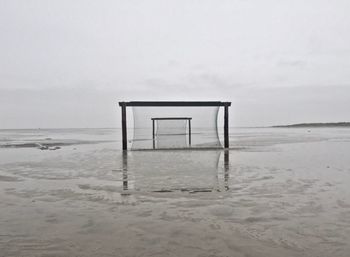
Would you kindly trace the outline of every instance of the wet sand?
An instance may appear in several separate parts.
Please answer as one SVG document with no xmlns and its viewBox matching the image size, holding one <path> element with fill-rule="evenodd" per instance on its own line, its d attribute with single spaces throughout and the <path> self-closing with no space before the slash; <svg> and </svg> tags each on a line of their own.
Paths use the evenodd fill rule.
<svg viewBox="0 0 350 257">
<path fill-rule="evenodd" d="M 83 144 L 68 144 L 55 151 L 43 151 L 36 148 L 0 148 L 0 256 L 201 256 L 314 256 L 327 257 L 332 256 L 347 257 L 350 251 L 350 129 L 240 129 L 232 132 L 230 141 L 233 148 L 229 152 L 219 151 L 167 151 L 129 152 L 123 155 L 118 140 L 118 132 L 97 130 L 66 133 L 43 133 L 42 137 L 51 137 L 55 140 L 85 140 Z M 31 141 L 36 137 L 28 137 Z"/>
</svg>

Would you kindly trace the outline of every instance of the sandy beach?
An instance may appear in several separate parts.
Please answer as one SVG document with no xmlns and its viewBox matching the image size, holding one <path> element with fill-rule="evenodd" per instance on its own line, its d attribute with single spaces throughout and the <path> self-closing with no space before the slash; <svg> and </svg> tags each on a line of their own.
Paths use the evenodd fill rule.
<svg viewBox="0 0 350 257">
<path fill-rule="evenodd" d="M 60 130 L 0 130 L 0 257 L 69 256 L 196 256 L 200 257 L 249 256 L 256 257 L 291 256 L 348 257 L 350 249 L 350 128 L 253 128 L 248 129 L 232 129 L 230 137 L 231 149 L 227 151 L 130 151 L 125 154 L 120 150 L 120 130 L 112 129 Z M 37 143 L 61 147 L 54 150 L 39 150 Z"/>
</svg>

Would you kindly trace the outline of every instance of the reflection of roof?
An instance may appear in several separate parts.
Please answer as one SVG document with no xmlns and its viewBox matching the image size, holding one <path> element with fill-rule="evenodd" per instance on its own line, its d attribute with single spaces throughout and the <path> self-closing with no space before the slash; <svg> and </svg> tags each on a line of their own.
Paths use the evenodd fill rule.
<svg viewBox="0 0 350 257">
<path fill-rule="evenodd" d="M 193 118 L 189 117 L 161 117 L 157 118 L 151 118 L 151 120 L 190 120 Z"/>
<path fill-rule="evenodd" d="M 216 106 L 231 106 L 231 102 L 211 101 L 131 101 L 129 102 L 119 102 L 120 107 L 121 106 L 143 106 L 147 107 L 156 106 L 170 106 L 174 107 L 179 106 L 179 107 L 186 106 L 195 106 L 199 107 Z"/>
</svg>

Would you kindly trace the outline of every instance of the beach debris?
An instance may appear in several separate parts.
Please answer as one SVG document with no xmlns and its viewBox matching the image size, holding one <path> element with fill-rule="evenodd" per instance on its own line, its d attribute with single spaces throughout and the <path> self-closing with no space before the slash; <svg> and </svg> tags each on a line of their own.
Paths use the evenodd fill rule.
<svg viewBox="0 0 350 257">
<path fill-rule="evenodd" d="M 43 145 L 39 143 L 35 143 L 35 145 L 36 145 L 38 149 L 43 150 L 57 150 L 62 148 L 58 146 L 53 146 Z"/>
<path fill-rule="evenodd" d="M 54 147 L 50 147 L 47 149 L 52 150 L 57 150 L 62 148 L 58 146 L 52 146 Z"/>
<path fill-rule="evenodd" d="M 41 143 L 34 143 L 37 145 L 38 149 L 43 150 L 48 150 L 48 146 L 40 144 Z"/>
</svg>

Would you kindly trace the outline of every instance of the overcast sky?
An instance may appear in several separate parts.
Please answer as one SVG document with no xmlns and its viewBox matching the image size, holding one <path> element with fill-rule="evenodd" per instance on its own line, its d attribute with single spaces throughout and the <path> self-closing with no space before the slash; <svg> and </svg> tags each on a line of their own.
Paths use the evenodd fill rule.
<svg viewBox="0 0 350 257">
<path fill-rule="evenodd" d="M 184 0 L 131 0 L 119 1 L 55 0 L 47 1 L 21 0 L 0 0 L 0 128 L 91 127 L 117 127 L 120 122 L 119 109 L 116 104 L 120 100 L 215 100 L 232 101 L 231 116 L 231 126 L 254 126 L 304 122 L 350 121 L 350 0 L 344 0 Z"/>
</svg>

